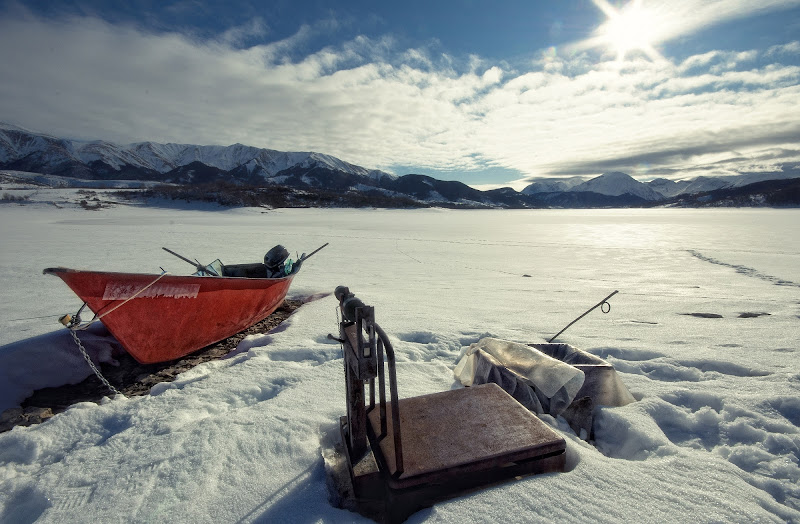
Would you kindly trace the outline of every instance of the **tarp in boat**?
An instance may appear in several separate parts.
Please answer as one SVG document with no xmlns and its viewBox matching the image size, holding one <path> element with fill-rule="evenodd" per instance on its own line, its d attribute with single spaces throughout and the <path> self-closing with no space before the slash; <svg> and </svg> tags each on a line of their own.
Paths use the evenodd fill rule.
<svg viewBox="0 0 800 524">
<path fill-rule="evenodd" d="M 623 406 L 635 400 L 618 376 L 612 365 L 596 356 L 566 344 L 524 344 L 487 337 L 465 349 L 454 370 L 454 375 L 464 386 L 468 386 L 492 382 L 497 384 L 524 406 L 538 414 L 547 414 L 564 417 L 578 434 L 587 439 L 591 437 L 595 408 L 599 406 Z"/>
<path fill-rule="evenodd" d="M 584 382 L 585 378 L 584 372 L 524 344 L 487 337 L 470 346 L 454 370 L 456 377 L 466 386 L 493 382 L 498 384 L 524 406 L 538 413 L 546 413 L 556 416 L 571 404 Z"/>
</svg>

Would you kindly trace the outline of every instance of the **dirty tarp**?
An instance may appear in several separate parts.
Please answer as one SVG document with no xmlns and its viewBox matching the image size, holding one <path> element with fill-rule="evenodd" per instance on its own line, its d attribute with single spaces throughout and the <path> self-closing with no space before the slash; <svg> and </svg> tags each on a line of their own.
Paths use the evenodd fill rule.
<svg viewBox="0 0 800 524">
<path fill-rule="evenodd" d="M 585 374 L 585 380 L 583 386 L 576 396 L 577 400 L 583 397 L 589 397 L 594 405 L 614 407 L 623 406 L 636 401 L 619 377 L 611 364 L 599 357 L 569 345 L 556 343 L 535 343 L 529 345 L 549 356 L 582 370 Z"/>
<path fill-rule="evenodd" d="M 585 377 L 584 372 L 573 366 L 551 357 L 536 349 L 523 344 L 487 337 L 468 347 L 454 370 L 455 377 L 464 385 L 468 386 L 492 382 L 499 385 L 525 407 L 537 413 L 545 413 L 557 416 L 571 404 L 584 382 Z"/>
</svg>

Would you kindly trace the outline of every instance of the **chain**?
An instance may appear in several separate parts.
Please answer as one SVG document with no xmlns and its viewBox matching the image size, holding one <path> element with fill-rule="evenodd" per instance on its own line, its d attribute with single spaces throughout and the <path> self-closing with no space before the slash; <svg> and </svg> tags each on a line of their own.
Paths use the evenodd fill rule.
<svg viewBox="0 0 800 524">
<path fill-rule="evenodd" d="M 99 315 L 95 314 L 95 317 L 89 322 L 85 324 L 81 324 L 80 314 L 86 305 L 85 302 L 76 314 L 74 318 L 69 315 L 64 315 L 60 320 L 69 330 L 71 335 L 79 349 L 83 357 L 99 380 L 115 395 L 123 394 L 115 388 L 102 374 L 101 372 L 93 362 L 76 334 L 76 330 L 85 330 L 92 324 L 125 304 L 138 296 L 168 274 L 165 270 L 151 282 L 126 299 L 109 310 Z"/>
<path fill-rule="evenodd" d="M 81 352 L 81 354 L 97 377 L 113 394 L 117 395 L 121 394 L 102 374 L 100 370 L 96 367 L 79 339 L 74 329 L 69 329 L 70 333 Z"/>
</svg>

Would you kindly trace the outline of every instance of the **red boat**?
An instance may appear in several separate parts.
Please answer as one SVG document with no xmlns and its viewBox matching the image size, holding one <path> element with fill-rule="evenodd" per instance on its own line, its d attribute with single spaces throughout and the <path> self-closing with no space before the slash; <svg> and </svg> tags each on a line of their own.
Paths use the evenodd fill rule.
<svg viewBox="0 0 800 524">
<path fill-rule="evenodd" d="M 87 271 L 64 268 L 47 268 L 43 273 L 57 275 L 81 298 L 129 353 L 140 363 L 147 364 L 173 360 L 235 334 L 266 318 L 281 305 L 302 262 L 312 255 L 304 255 L 296 262 L 281 263 L 279 268 L 271 268 L 269 264 L 244 264 L 225 266 L 218 261 L 207 266 L 197 265 L 198 272 L 190 276 L 183 276 Z"/>
</svg>

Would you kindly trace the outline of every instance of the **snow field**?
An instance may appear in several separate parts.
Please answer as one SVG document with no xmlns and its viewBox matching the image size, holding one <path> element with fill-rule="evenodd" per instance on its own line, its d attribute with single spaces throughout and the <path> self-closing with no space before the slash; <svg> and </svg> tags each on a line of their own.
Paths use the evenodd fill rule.
<svg viewBox="0 0 800 524">
<path fill-rule="evenodd" d="M 0 281 L 7 298 L 0 305 L 0 356 L 8 385 L 0 391 L 4 405 L 16 403 L 37 380 L 5 370 L 33 365 L 22 355 L 37 354 L 39 380 L 53 382 L 65 373 L 64 357 L 46 357 L 66 348 L 57 323 L 16 319 L 77 310 L 78 301 L 60 280 L 40 275 L 43 268 L 58 265 L 125 271 L 190 272 L 190 266 L 159 250 L 162 245 L 202 261 L 246 262 L 260 259 L 270 246 L 282 242 L 293 254 L 331 244 L 310 260 L 293 282 L 294 297 L 329 294 L 338 285 L 346 285 L 375 310 L 397 353 L 400 397 L 458 388 L 451 371 L 462 349 L 486 335 L 523 342 L 542 342 L 616 289 L 609 315 L 594 311 L 558 338 L 609 360 L 638 401 L 622 408 L 603 408 L 598 415 L 594 446 L 578 439 L 562 419 L 544 417 L 568 442 L 568 473 L 529 477 L 468 494 L 416 513 L 409 522 L 509 521 L 696 522 L 800 522 L 800 370 L 797 363 L 800 317 L 798 212 L 793 210 L 415 211 L 355 210 L 205 211 L 121 208 L 98 211 L 3 206 L 0 215 L 5 224 Z M 77 405 L 41 425 L 0 434 L 0 522 L 81 520 L 149 522 L 166 518 L 179 522 L 364 521 L 361 517 L 329 505 L 322 454 L 333 445 L 339 417 L 346 411 L 340 345 L 325 336 L 337 332 L 336 300 L 330 295 L 309 302 L 273 333 L 246 338 L 229 358 L 201 365 L 143 397 Z M 740 318 L 741 313 L 769 314 Z"/>
</svg>

